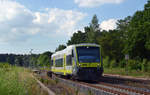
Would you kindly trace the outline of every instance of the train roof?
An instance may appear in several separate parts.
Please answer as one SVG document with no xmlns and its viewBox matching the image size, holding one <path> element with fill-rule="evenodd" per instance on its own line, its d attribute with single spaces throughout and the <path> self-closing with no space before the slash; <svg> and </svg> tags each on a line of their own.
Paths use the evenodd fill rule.
<svg viewBox="0 0 150 95">
<path fill-rule="evenodd" d="M 81 44 L 76 44 L 68 46 L 64 49 L 60 51 L 58 51 L 53 54 L 52 53 L 52 57 L 56 56 L 57 55 L 64 55 L 67 51 L 71 50 L 75 47 L 80 46 L 95 46 L 100 47 L 100 45 L 89 43 L 85 43 Z"/>
</svg>

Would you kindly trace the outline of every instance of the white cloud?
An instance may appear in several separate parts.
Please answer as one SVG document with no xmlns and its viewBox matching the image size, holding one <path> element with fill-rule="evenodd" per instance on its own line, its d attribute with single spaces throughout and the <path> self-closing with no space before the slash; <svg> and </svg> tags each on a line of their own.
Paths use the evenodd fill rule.
<svg viewBox="0 0 150 95">
<path fill-rule="evenodd" d="M 30 37 L 34 36 L 35 35 L 44 35 L 49 36 L 56 35 L 54 36 L 61 35 L 65 35 L 66 36 L 71 34 L 73 33 L 76 27 L 78 22 L 83 19 L 86 14 L 76 11 L 69 10 L 65 10 L 56 8 L 48 9 L 47 7 L 47 10 L 43 12 L 37 11 L 39 12 L 34 12 L 22 5 L 14 1 L 8 0 L 4 0 L 6 1 L 0 1 L 0 42 L 5 42 L 3 43 L 9 42 L 22 41 L 26 40 Z"/>
<path fill-rule="evenodd" d="M 100 28 L 103 30 L 108 30 L 106 31 L 111 30 L 112 30 L 116 28 L 117 27 L 116 22 L 117 24 L 117 20 L 115 19 L 111 19 L 103 21 L 100 25 Z"/>
<path fill-rule="evenodd" d="M 96 7 L 107 3 L 118 4 L 124 1 L 125 0 L 74 0 L 75 3 L 78 4 L 79 7 Z"/>
</svg>

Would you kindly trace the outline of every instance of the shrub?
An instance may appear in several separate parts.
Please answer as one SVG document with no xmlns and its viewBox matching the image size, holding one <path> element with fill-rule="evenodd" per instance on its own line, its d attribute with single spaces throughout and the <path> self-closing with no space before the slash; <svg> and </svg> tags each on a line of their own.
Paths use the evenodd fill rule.
<svg viewBox="0 0 150 95">
<path fill-rule="evenodd" d="M 147 71 L 150 72 L 150 60 L 147 64 Z"/>
<path fill-rule="evenodd" d="M 6 63 L 0 63 L 0 68 L 9 68 L 10 66 L 10 64 Z"/>
<path fill-rule="evenodd" d="M 103 60 L 103 66 L 107 68 L 111 67 L 110 66 L 110 63 L 109 58 L 107 55 Z"/>
<path fill-rule="evenodd" d="M 119 67 L 122 68 L 124 68 L 126 65 L 126 60 L 121 60 L 119 63 Z"/>
<path fill-rule="evenodd" d="M 131 59 L 129 60 L 128 60 L 127 64 L 127 68 L 130 70 L 141 70 L 141 62 L 137 60 L 133 60 Z"/>
<path fill-rule="evenodd" d="M 118 67 L 118 63 L 114 60 L 111 60 L 110 65 L 111 68 L 115 68 Z"/>
<path fill-rule="evenodd" d="M 147 68 L 147 60 L 145 59 L 143 59 L 141 66 L 143 72 L 145 72 Z"/>
</svg>

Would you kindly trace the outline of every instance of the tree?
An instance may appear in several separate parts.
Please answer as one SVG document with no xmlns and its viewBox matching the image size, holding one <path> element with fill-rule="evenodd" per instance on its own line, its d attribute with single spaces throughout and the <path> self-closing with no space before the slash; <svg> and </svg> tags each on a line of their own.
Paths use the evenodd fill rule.
<svg viewBox="0 0 150 95">
<path fill-rule="evenodd" d="M 88 26 L 84 28 L 85 32 L 86 33 L 88 38 L 87 41 L 87 42 L 92 43 L 98 43 L 97 40 L 96 40 L 98 35 L 96 34 L 99 32 L 100 32 L 99 24 L 98 23 L 98 19 L 96 15 L 94 15 L 92 19 L 89 27 Z"/>
<path fill-rule="evenodd" d="M 124 50 L 127 54 L 128 52 L 132 58 L 140 57 L 141 59 L 145 58 L 150 59 L 150 42 L 149 38 L 150 36 L 150 32 L 149 34 L 150 28 L 149 29 L 150 25 L 150 1 L 148 0 L 148 2 L 149 3 L 145 4 L 145 7 L 143 11 L 138 11 L 134 14 L 130 23 L 128 27 L 128 33 L 127 31 L 128 38 L 126 42 L 126 45 Z"/>
<path fill-rule="evenodd" d="M 58 48 L 56 48 L 55 52 L 58 51 L 65 49 L 67 47 L 64 45 L 59 45 Z"/>
<path fill-rule="evenodd" d="M 67 45 L 78 44 L 82 43 L 86 43 L 87 39 L 87 38 L 86 34 L 81 31 L 76 32 L 78 33 L 74 33 L 70 40 L 67 42 Z"/>
<path fill-rule="evenodd" d="M 109 30 L 111 31 L 106 32 L 108 31 L 102 31 L 101 36 L 102 37 L 99 37 L 98 41 L 102 48 L 102 54 L 104 57 L 109 56 L 110 59 L 114 59 L 118 61 L 119 61 L 123 56 L 122 52 L 121 52 L 123 48 L 121 44 L 122 44 L 121 40 L 120 39 L 118 30 Z"/>
<path fill-rule="evenodd" d="M 37 65 L 40 66 L 52 66 L 50 65 L 51 63 L 51 58 L 52 52 L 46 51 L 48 52 L 44 52 L 43 54 L 40 54 L 39 58 L 38 56 Z"/>
<path fill-rule="evenodd" d="M 17 64 L 19 66 L 23 66 L 23 63 L 22 58 L 23 57 L 19 56 L 15 58 L 15 64 Z"/>
<path fill-rule="evenodd" d="M 99 29 L 98 19 L 96 15 L 97 14 L 95 14 L 92 19 L 90 25 L 91 28 L 92 26 L 93 30 L 94 32 L 95 30 L 95 32 L 99 30 L 100 28 Z"/>
</svg>

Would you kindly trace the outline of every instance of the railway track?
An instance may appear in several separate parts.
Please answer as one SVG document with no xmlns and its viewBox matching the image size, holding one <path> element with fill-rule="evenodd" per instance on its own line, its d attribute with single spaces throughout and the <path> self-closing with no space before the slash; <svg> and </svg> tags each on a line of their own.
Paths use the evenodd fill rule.
<svg viewBox="0 0 150 95">
<path fill-rule="evenodd" d="M 131 88 L 127 88 L 122 86 L 118 86 L 111 84 L 101 82 L 97 83 L 89 83 L 77 81 L 67 80 L 69 79 L 63 79 L 59 78 L 61 81 L 62 79 L 64 83 L 67 82 L 68 84 L 68 81 L 75 83 L 74 85 L 77 85 L 76 88 L 77 87 L 82 89 L 86 89 L 84 90 L 88 91 L 90 90 L 93 94 L 91 95 L 99 95 L 103 94 L 110 95 L 116 94 L 114 95 L 150 95 L 150 92 L 148 92 L 137 90 Z M 88 88 L 85 88 L 86 86 Z M 78 85 L 78 83 L 79 85 L 78 87 Z M 84 88 L 82 88 L 83 86 Z"/>
<path fill-rule="evenodd" d="M 120 83 L 124 83 L 123 82 L 122 78 L 120 81 L 120 79 L 116 80 L 112 80 L 114 79 L 113 77 L 111 81 L 111 78 L 107 79 L 104 79 L 107 77 L 103 77 L 100 82 L 88 82 L 76 81 L 78 80 L 74 81 L 69 79 L 57 77 L 58 76 L 53 75 L 52 78 L 55 79 L 57 78 L 59 81 L 59 82 L 64 83 L 64 84 L 75 88 L 79 90 L 84 93 L 86 94 L 84 95 L 150 95 L 150 91 L 149 89 L 145 90 L 142 89 L 144 88 L 134 89 L 134 88 L 130 86 L 126 86 L 125 83 L 122 85 L 118 84 Z M 147 81 L 144 81 L 144 83 L 147 83 Z M 136 82 L 138 81 L 133 81 Z"/>
<path fill-rule="evenodd" d="M 124 78 L 118 77 L 120 78 L 116 77 L 108 76 L 103 76 L 105 77 L 101 77 L 100 82 L 103 83 L 112 85 L 116 87 L 124 87 L 125 89 L 132 88 L 134 90 L 136 90 L 140 92 L 141 91 L 150 92 L 150 80 L 137 79 L 131 78 L 133 79 L 129 78 Z"/>
<path fill-rule="evenodd" d="M 122 93 L 126 93 L 126 95 L 150 95 L 150 92 L 143 91 L 141 90 L 133 89 L 132 87 L 128 87 L 128 89 L 126 86 L 122 86 L 113 84 L 110 84 L 101 82 L 96 85 L 99 86 L 100 86 L 114 90 L 124 92 Z"/>
</svg>

